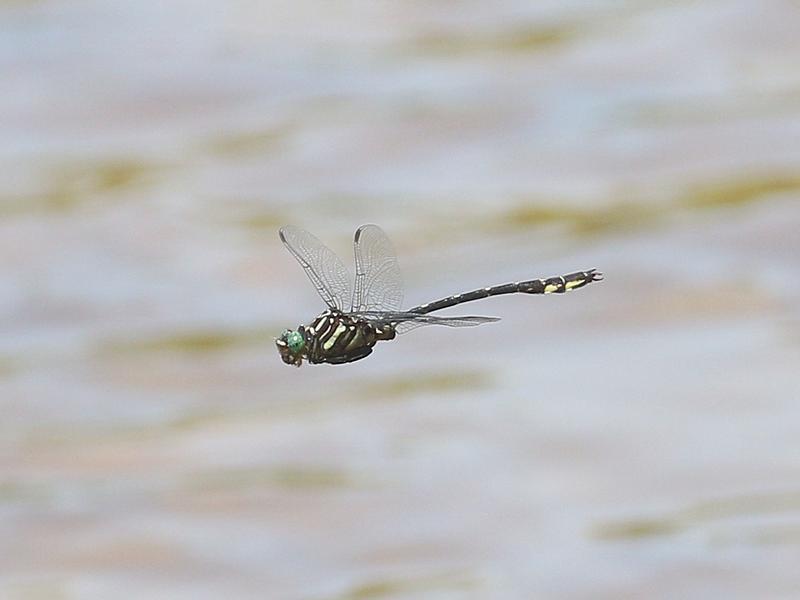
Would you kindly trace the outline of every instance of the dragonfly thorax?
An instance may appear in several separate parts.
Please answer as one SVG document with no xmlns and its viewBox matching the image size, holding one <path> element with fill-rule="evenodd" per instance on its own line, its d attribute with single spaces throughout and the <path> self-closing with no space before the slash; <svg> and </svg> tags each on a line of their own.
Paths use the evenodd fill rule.
<svg viewBox="0 0 800 600">
<path fill-rule="evenodd" d="M 300 325 L 296 331 L 287 330 L 275 341 L 282 359 L 285 363 L 300 366 L 304 359 L 312 363 L 323 363 L 338 364 L 356 361 L 369 355 L 377 341 L 394 339 L 396 333 L 392 323 L 382 323 L 359 318 L 333 309 L 320 314 L 310 325 Z"/>
</svg>

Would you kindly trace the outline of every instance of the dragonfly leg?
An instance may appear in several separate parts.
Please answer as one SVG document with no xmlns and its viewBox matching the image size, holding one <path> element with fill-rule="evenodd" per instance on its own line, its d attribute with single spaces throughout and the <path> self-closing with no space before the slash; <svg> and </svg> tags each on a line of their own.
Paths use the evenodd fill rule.
<svg viewBox="0 0 800 600">
<path fill-rule="evenodd" d="M 390 325 L 385 325 L 383 326 L 376 326 L 374 330 L 375 332 L 375 339 L 379 341 L 386 341 L 394 339 L 396 336 L 395 328 Z"/>
</svg>

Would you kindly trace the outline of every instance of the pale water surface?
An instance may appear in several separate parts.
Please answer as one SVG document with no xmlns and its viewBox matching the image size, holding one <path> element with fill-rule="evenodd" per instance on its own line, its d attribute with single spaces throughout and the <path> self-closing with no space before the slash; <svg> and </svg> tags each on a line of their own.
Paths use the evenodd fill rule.
<svg viewBox="0 0 800 600">
<path fill-rule="evenodd" d="M 259 598 L 323 600 L 492 598 L 797 598 L 800 589 L 800 5 L 790 0 L 407 2 L 151 2 L 19 0 L 0 3 L 0 438 L 0 595 L 4 598 Z M 361 223 L 378 222 L 393 236 L 405 274 L 408 305 L 484 285 L 598 266 L 607 281 L 564 297 L 498 297 L 465 311 L 504 316 L 501 323 L 472 330 L 418 330 L 349 366 L 288 368 L 277 359 L 272 336 L 318 314 L 322 303 L 277 239 L 276 228 L 287 221 L 311 230 L 348 258 L 351 232 Z"/>
</svg>

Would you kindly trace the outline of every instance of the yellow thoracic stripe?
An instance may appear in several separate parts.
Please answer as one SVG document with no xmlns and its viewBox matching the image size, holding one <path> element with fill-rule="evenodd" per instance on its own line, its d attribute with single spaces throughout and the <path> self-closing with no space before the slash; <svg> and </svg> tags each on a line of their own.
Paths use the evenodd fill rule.
<svg viewBox="0 0 800 600">
<path fill-rule="evenodd" d="M 330 337 L 323 345 L 323 350 L 329 350 L 335 343 L 338 337 L 348 329 L 344 324 L 339 324 L 335 331 L 334 331 Z"/>
</svg>

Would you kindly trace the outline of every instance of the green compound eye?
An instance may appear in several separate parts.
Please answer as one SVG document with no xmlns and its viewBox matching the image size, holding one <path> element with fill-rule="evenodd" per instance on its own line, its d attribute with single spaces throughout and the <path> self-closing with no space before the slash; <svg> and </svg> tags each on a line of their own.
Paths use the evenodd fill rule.
<svg viewBox="0 0 800 600">
<path fill-rule="evenodd" d="M 303 349 L 305 345 L 305 341 L 301 333 L 297 331 L 287 331 L 282 336 L 285 340 L 290 350 L 294 353 L 298 353 Z"/>
</svg>

